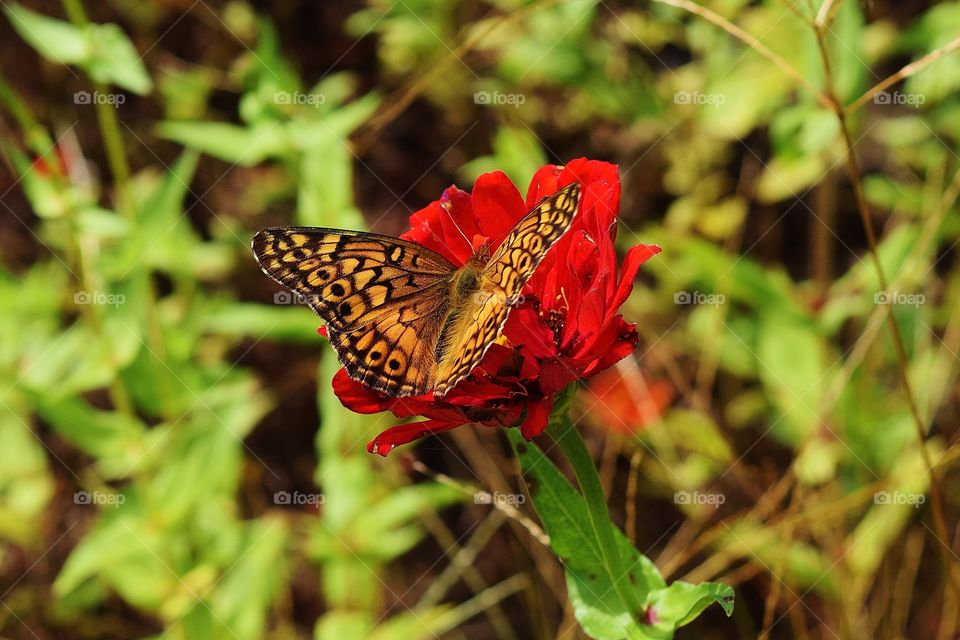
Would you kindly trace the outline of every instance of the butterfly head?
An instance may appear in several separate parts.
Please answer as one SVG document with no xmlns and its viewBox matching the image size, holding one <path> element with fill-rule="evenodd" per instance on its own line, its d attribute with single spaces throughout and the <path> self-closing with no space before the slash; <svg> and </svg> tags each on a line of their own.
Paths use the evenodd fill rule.
<svg viewBox="0 0 960 640">
<path fill-rule="evenodd" d="M 473 236 L 472 245 L 473 254 L 470 260 L 474 265 L 482 267 L 488 262 L 492 254 L 490 239 L 486 236 L 478 234 Z"/>
</svg>

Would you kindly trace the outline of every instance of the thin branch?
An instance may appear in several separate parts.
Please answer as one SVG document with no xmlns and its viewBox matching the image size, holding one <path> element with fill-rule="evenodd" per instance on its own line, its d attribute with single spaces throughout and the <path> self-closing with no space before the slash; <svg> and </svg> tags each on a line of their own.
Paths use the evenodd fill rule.
<svg viewBox="0 0 960 640">
<path fill-rule="evenodd" d="M 549 536 L 541 528 L 522 512 L 512 505 L 491 499 L 488 504 L 504 513 L 508 517 L 522 525 L 529 532 L 532 537 L 546 547 L 550 544 Z M 417 471 L 440 483 L 473 497 L 486 492 L 467 483 L 453 478 L 445 474 L 435 472 L 418 460 L 412 460 L 410 465 Z"/>
<path fill-rule="evenodd" d="M 817 13 L 814 23 L 814 27 L 819 30 L 819 29 L 826 28 L 832 20 L 833 16 L 842 4 L 842 0 L 838 3 L 834 4 L 834 0 L 825 0 Z"/>
<path fill-rule="evenodd" d="M 899 379 L 913 422 L 921 456 L 929 478 L 931 499 L 931 509 L 942 558 L 950 586 L 956 599 L 960 602 L 960 588 L 951 558 L 952 551 L 944 541 L 949 540 L 945 523 L 942 498 L 932 459 L 926 445 L 925 426 L 908 375 L 909 361 L 897 320 L 890 305 L 886 317 L 895 352 Z M 866 201 L 861 180 L 861 172 L 847 118 L 847 113 L 836 98 L 832 68 L 827 51 L 824 29 L 815 29 L 826 80 L 826 90 L 834 105 L 844 142 L 849 176 L 856 206 L 866 235 L 869 251 L 881 291 L 889 291 L 889 284 L 879 257 L 877 237 Z"/>
<path fill-rule="evenodd" d="M 835 105 L 828 96 L 817 89 L 782 57 L 767 47 L 755 37 L 713 11 L 689 0 L 654 0 L 661 3 L 680 8 L 702 17 L 743 42 L 758 53 L 772 62 L 811 93 L 821 105 L 831 110 L 835 110 Z"/>
<path fill-rule="evenodd" d="M 879 93 L 900 81 L 917 73 L 942 57 L 951 54 L 960 48 L 960 35 L 948 44 L 931 52 L 923 57 L 905 66 L 870 89 L 844 109 L 845 113 L 849 114 L 857 110 Z"/>
</svg>

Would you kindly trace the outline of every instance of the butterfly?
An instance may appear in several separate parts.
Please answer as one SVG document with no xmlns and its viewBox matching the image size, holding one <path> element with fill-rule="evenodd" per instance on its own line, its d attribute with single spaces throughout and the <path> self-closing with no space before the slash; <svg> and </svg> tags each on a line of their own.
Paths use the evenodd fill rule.
<svg viewBox="0 0 960 640">
<path fill-rule="evenodd" d="M 516 224 L 489 259 L 483 249 L 459 268 L 435 251 L 402 239 L 366 232 L 304 227 L 272 227 L 255 233 L 252 250 L 264 274 L 300 296 L 327 323 L 327 335 L 349 377 L 392 398 L 420 395 L 432 390 L 440 398 L 471 373 L 500 334 L 511 309 L 521 296 L 521 291 L 551 246 L 569 229 L 582 195 L 579 183 L 573 183 L 540 200 Z"/>
</svg>

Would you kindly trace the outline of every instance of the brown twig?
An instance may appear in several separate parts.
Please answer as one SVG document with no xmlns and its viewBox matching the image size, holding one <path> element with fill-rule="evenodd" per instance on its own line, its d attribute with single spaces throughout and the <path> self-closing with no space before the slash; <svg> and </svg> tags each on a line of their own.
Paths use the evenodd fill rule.
<svg viewBox="0 0 960 640">
<path fill-rule="evenodd" d="M 794 68 L 783 58 L 762 43 L 755 37 L 711 10 L 688 0 L 654 0 L 658 2 L 686 10 L 709 21 L 743 42 L 749 47 L 772 62 L 811 93 L 823 106 L 832 110 L 835 106 L 829 97 L 820 91 Z"/>
<path fill-rule="evenodd" d="M 934 469 L 934 464 L 927 449 L 924 425 L 907 372 L 909 363 L 900 329 L 891 308 L 886 314 L 886 319 L 891 336 L 897 361 L 900 382 L 914 425 L 921 455 L 929 477 L 931 498 L 931 508 L 941 554 L 955 599 L 960 602 L 960 588 L 950 557 L 952 552 L 946 544 L 948 539 L 939 484 Z M 831 65 L 827 51 L 824 29 L 816 28 L 817 40 L 825 73 L 827 94 L 837 116 L 845 144 L 847 167 L 855 201 L 867 239 L 869 252 L 881 290 L 888 290 L 888 282 L 879 257 L 877 237 L 863 191 L 861 173 L 845 111 L 836 98 Z"/>
<path fill-rule="evenodd" d="M 894 84 L 917 73 L 942 57 L 950 54 L 960 48 L 960 35 L 948 44 L 933 51 L 921 58 L 905 66 L 895 73 L 883 80 L 847 106 L 843 111 L 848 115 L 857 110 L 879 93 L 885 90 Z"/>
<path fill-rule="evenodd" d="M 833 0 L 825 0 L 821 5 L 815 18 L 814 24 L 815 28 L 820 29 L 826 28 L 832 20 L 835 13 L 842 4 L 842 1 L 835 4 Z"/>
</svg>

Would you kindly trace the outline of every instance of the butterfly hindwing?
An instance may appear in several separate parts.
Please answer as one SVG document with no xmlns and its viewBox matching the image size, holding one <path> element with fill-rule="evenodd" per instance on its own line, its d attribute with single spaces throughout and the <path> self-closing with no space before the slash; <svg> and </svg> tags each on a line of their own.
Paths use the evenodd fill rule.
<svg viewBox="0 0 960 640">
<path fill-rule="evenodd" d="M 348 375 L 380 392 L 396 397 L 419 395 L 432 388 L 436 369 L 434 350 L 449 304 L 448 290 L 435 288 L 402 301 L 388 303 L 384 312 L 368 324 L 347 332 L 340 332 L 328 327 L 328 334 Z"/>
<path fill-rule="evenodd" d="M 497 339 L 510 311 L 510 305 L 516 301 L 526 283 L 549 249 L 568 229 L 579 204 L 580 188 L 579 183 L 572 183 L 541 200 L 516 225 L 504 240 L 480 273 L 478 293 L 470 298 L 469 308 L 462 313 L 467 321 L 457 322 L 450 340 L 444 340 L 444 352 L 438 357 L 439 367 L 436 377 L 435 395 L 443 396 L 478 365 L 489 348 Z"/>
<path fill-rule="evenodd" d="M 444 340 L 444 349 L 438 360 L 439 364 L 434 387 L 435 396 L 443 396 L 459 382 L 470 374 L 496 340 L 507 318 L 510 309 L 502 295 L 491 294 L 479 291 L 471 300 L 456 323 L 450 329 L 450 340 Z"/>
</svg>

